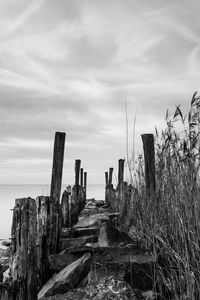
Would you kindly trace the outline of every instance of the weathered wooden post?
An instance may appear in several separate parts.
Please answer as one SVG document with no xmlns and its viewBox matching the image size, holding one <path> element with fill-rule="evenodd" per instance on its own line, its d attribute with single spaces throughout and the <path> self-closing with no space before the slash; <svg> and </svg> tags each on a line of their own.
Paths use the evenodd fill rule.
<svg viewBox="0 0 200 300">
<path fill-rule="evenodd" d="M 51 182 L 50 199 L 50 234 L 51 250 L 51 254 L 56 253 L 58 249 L 59 233 L 59 209 L 60 197 L 62 182 L 63 163 L 64 159 L 65 137 L 66 134 L 61 132 L 56 132 L 55 136 L 54 147 L 53 159 L 52 176 Z"/>
<path fill-rule="evenodd" d="M 80 184 L 82 188 L 83 186 L 83 175 L 84 171 L 82 167 L 81 169 L 81 174 L 80 172 L 81 177 Z"/>
<path fill-rule="evenodd" d="M 68 186 L 64 192 L 63 191 L 61 202 L 61 227 L 70 227 L 71 225 L 71 186 Z"/>
<path fill-rule="evenodd" d="M 109 177 L 108 184 L 111 185 L 112 183 L 113 169 L 114 168 L 109 168 Z"/>
<path fill-rule="evenodd" d="M 105 172 L 105 202 L 108 207 L 110 205 L 109 198 L 109 190 L 108 181 L 109 183 L 108 176 L 108 172 Z"/>
<path fill-rule="evenodd" d="M 118 164 L 118 203 L 116 203 L 116 208 L 120 211 L 124 204 L 125 199 L 124 198 L 124 159 L 119 159 Z"/>
<path fill-rule="evenodd" d="M 120 191 L 122 191 L 123 187 L 124 177 L 124 159 L 119 159 L 118 164 L 118 186 Z"/>
<path fill-rule="evenodd" d="M 38 281 L 38 285 L 40 289 L 44 283 L 48 280 L 51 274 L 50 266 L 48 258 L 51 253 L 50 245 L 49 241 L 50 237 L 50 214 L 49 216 L 50 208 L 50 197 L 46 196 L 40 196 L 36 198 L 37 216 L 37 240 L 36 244 L 37 248 L 37 265 Z"/>
<path fill-rule="evenodd" d="M 84 187 L 86 191 L 87 188 L 87 172 L 84 172 Z"/>
<path fill-rule="evenodd" d="M 80 172 L 81 160 L 79 159 L 78 158 L 75 162 L 75 185 L 78 186 L 79 186 L 79 180 Z"/>
<path fill-rule="evenodd" d="M 142 137 L 144 153 L 145 170 L 145 174 L 146 192 L 148 197 L 153 197 L 155 194 L 156 187 L 155 172 L 155 158 L 154 139 L 154 135 L 152 134 L 143 134 Z"/>
<path fill-rule="evenodd" d="M 54 201 L 59 203 L 60 199 L 61 188 L 62 184 L 62 175 L 63 169 L 64 153 L 65 143 L 65 139 L 66 133 L 56 132 L 55 136 L 54 147 L 53 161 L 52 174 L 51 185 L 50 198 L 51 196 L 54 200 Z"/>
<path fill-rule="evenodd" d="M 16 199 L 13 214 L 13 220 L 11 232 L 12 237 L 11 250 L 11 276 L 14 288 L 14 292 L 13 299 L 20 300 L 37 300 L 37 272 L 36 249 L 37 218 L 36 215 L 36 203 L 34 199 L 30 198 L 23 198 L 21 199 Z"/>
<path fill-rule="evenodd" d="M 114 204 L 113 201 L 113 187 L 112 182 L 113 170 L 114 170 L 113 168 L 109 168 L 109 175 L 108 172 L 105 172 L 106 189 L 105 194 L 105 201 L 107 205 L 108 206 L 112 206 L 110 207 L 114 208 L 113 205 Z"/>
<path fill-rule="evenodd" d="M 84 189 L 84 205 L 85 205 L 87 197 L 87 172 L 84 172 L 84 181 L 83 185 Z"/>
<path fill-rule="evenodd" d="M 107 188 L 108 182 L 108 172 L 105 172 L 105 184 Z"/>
</svg>

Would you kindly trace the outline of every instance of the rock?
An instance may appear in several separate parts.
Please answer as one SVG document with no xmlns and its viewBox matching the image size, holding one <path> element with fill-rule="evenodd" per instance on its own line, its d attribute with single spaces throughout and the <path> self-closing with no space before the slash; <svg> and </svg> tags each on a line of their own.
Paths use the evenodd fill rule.
<svg viewBox="0 0 200 300">
<path fill-rule="evenodd" d="M 59 295 L 52 297 L 46 299 L 50 300 L 104 300 L 111 300 L 115 299 L 122 300 L 137 300 L 137 299 L 134 292 L 130 287 L 122 278 L 114 276 L 108 276 L 104 278 L 95 283 L 88 284 L 86 287 L 82 288 L 75 289 L 63 295 Z"/>
<path fill-rule="evenodd" d="M 6 257 L 1 257 L 0 260 L 0 265 L 2 266 L 3 272 L 8 269 L 10 261 L 10 258 Z"/>
<path fill-rule="evenodd" d="M 105 205 L 105 201 L 103 200 L 97 200 L 96 207 L 103 207 Z"/>
<path fill-rule="evenodd" d="M 66 238 L 75 237 L 73 236 L 73 232 L 72 228 L 71 228 L 65 227 L 67 228 L 62 228 L 60 234 L 60 238 Z"/>
<path fill-rule="evenodd" d="M 3 282 L 5 282 L 9 280 L 10 278 L 10 269 L 8 268 L 5 272 L 4 270 L 3 277 Z"/>
<path fill-rule="evenodd" d="M 52 277 L 47 283 L 43 286 L 38 295 L 38 299 L 40 300 L 42 299 L 46 299 L 46 297 L 53 296 L 59 294 L 63 294 L 70 290 L 71 289 L 75 288 L 83 279 L 86 276 L 90 269 L 91 258 L 91 254 L 90 253 L 86 253 L 79 259 L 69 265 L 60 272 Z"/>
<path fill-rule="evenodd" d="M 153 291 L 149 290 L 150 291 L 141 291 L 141 294 L 144 300 L 162 300 L 162 299 L 164 300 L 164 298 L 159 294 Z"/>
<path fill-rule="evenodd" d="M 7 239 L 9 240 L 3 240 L 1 243 L 2 245 L 6 247 L 10 247 L 11 245 L 11 240 Z"/>
<path fill-rule="evenodd" d="M 111 221 L 105 221 L 100 224 L 99 232 L 98 241 L 100 247 L 104 247 L 113 246 L 121 244 L 127 245 L 128 244 L 133 244 L 133 242 L 131 238 L 125 233 L 118 230 Z"/>
<path fill-rule="evenodd" d="M 95 226 L 100 224 L 103 221 L 108 221 L 117 216 L 119 216 L 119 213 L 117 212 L 103 212 L 105 213 L 100 213 L 89 215 L 88 216 L 84 215 L 85 214 L 79 216 L 79 220 L 77 224 L 74 227 L 74 228 L 89 227 Z"/>
<path fill-rule="evenodd" d="M 92 242 L 93 243 L 94 243 L 98 241 L 98 239 L 97 235 L 88 235 L 90 236 L 86 236 L 74 238 L 61 238 L 60 241 L 60 248 L 61 252 L 62 250 L 76 246 L 86 245 L 84 244 Z"/>
<path fill-rule="evenodd" d="M 84 246 L 76 247 L 68 249 L 62 252 L 63 257 L 60 255 L 57 266 L 64 267 L 66 262 L 72 256 L 81 257 L 85 253 L 91 252 L 92 258 L 90 277 L 89 281 L 94 280 L 98 280 L 107 275 L 112 275 L 121 274 L 125 279 L 132 287 L 132 288 L 143 289 L 144 291 L 152 289 L 153 285 L 153 272 L 156 261 L 156 257 L 152 256 L 150 252 L 140 248 L 132 247 L 128 245 L 123 247 L 99 247 L 89 246 Z"/>
<path fill-rule="evenodd" d="M 72 229 L 66 228 L 62 228 L 60 236 L 62 238 L 71 238 L 87 236 L 92 235 L 98 235 L 99 229 L 97 226 L 92 226 L 94 227 L 85 227 Z"/>
<path fill-rule="evenodd" d="M 69 253 L 68 249 L 64 250 L 61 253 L 57 254 L 53 254 L 49 256 L 49 260 L 50 264 L 52 270 L 56 272 L 62 270 L 67 266 L 78 259 L 84 254 L 80 253 L 73 253 L 75 254 Z"/>
</svg>

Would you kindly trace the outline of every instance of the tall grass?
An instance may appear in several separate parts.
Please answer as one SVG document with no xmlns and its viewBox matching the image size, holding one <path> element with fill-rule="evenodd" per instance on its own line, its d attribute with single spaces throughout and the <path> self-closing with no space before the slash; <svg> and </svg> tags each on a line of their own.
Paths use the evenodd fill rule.
<svg viewBox="0 0 200 300">
<path fill-rule="evenodd" d="M 123 214 L 123 223 L 125 228 L 130 230 L 130 234 L 143 246 L 151 250 L 153 254 L 157 256 L 157 266 L 155 272 L 155 277 L 156 287 L 167 299 L 173 296 L 173 299 L 200 299 L 200 202 L 199 153 L 199 115 L 200 100 L 196 92 L 192 98 L 190 112 L 184 116 L 178 105 L 173 115 L 166 113 L 166 127 L 159 135 L 157 129 L 155 134 L 156 164 L 156 195 L 152 200 L 146 197 L 144 181 L 144 169 L 142 157 L 140 156 L 137 161 L 137 168 L 134 175 L 130 178 L 136 178 L 129 205 L 129 209 L 126 209 Z"/>
</svg>

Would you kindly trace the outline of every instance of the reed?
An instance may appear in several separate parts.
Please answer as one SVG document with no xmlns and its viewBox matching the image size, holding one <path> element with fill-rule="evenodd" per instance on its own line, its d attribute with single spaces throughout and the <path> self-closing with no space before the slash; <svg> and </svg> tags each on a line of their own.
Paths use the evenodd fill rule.
<svg viewBox="0 0 200 300">
<path fill-rule="evenodd" d="M 123 217 L 123 228 L 129 231 L 133 238 L 141 245 L 151 250 L 157 256 L 158 260 L 155 272 L 155 288 L 168 299 L 173 296 L 173 299 L 200 299 L 200 209 L 199 144 L 200 124 L 199 119 L 200 97 L 195 93 L 192 98 L 190 112 L 184 116 L 179 106 L 177 106 L 174 114 L 166 113 L 166 128 L 159 134 L 157 129 L 155 134 L 156 164 L 156 194 L 154 198 L 150 199 L 146 197 L 144 182 L 144 169 L 142 156 L 138 156 L 135 172 L 130 179 L 135 178 L 134 183 L 134 188 L 132 192 L 132 200 L 129 205 L 131 206 L 126 212 Z"/>
</svg>

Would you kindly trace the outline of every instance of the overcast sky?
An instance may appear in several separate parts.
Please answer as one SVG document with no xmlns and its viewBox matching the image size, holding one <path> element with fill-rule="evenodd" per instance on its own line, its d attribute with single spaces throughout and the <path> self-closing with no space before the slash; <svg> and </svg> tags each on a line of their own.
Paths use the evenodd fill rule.
<svg viewBox="0 0 200 300">
<path fill-rule="evenodd" d="M 52 164 L 53 139 L 55 131 L 63 131 L 67 132 L 66 143 L 64 177 L 64 183 L 73 182 L 74 159 L 78 158 L 82 159 L 83 165 L 88 172 L 89 183 L 104 183 L 104 170 L 112 166 L 116 166 L 117 159 L 125 157 L 125 121 L 124 100 L 127 99 L 130 128 L 131 132 L 135 112 L 137 107 L 136 138 L 136 151 L 140 151 L 140 133 L 154 132 L 154 126 L 162 127 L 166 108 L 172 108 L 177 104 L 187 107 L 194 91 L 200 89 L 200 24 L 199 20 L 200 2 L 196 0 L 79 0 L 1 0 L 0 9 L 0 173 L 0 184 L 19 183 L 49 183 Z"/>
</svg>

